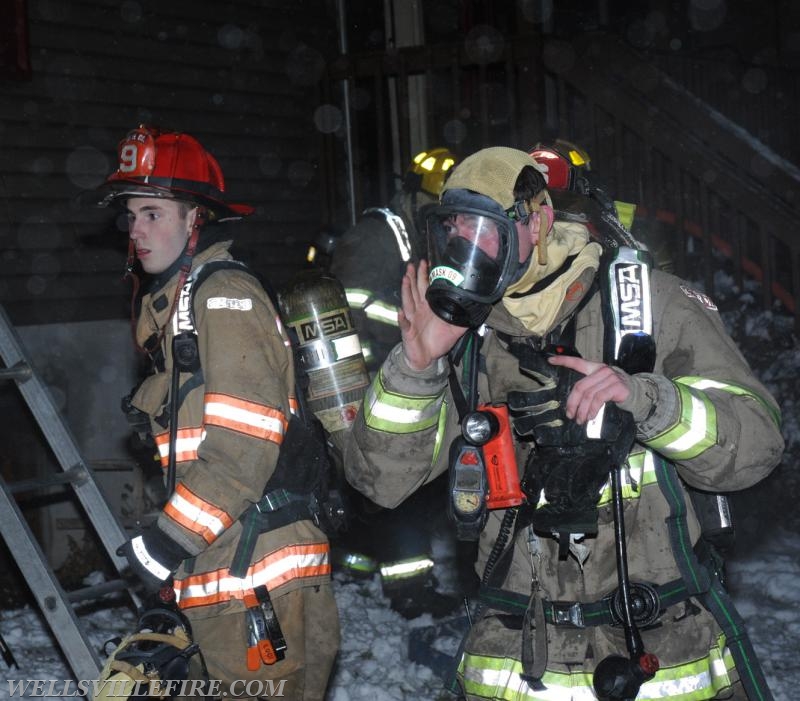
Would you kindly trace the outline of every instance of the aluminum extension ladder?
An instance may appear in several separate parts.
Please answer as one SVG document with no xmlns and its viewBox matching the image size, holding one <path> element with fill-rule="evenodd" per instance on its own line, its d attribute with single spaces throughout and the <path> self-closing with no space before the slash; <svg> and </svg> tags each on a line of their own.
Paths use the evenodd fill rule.
<svg viewBox="0 0 800 701">
<path fill-rule="evenodd" d="M 0 380 L 14 380 L 43 433 L 63 472 L 45 480 L 25 480 L 8 485 L 0 475 L 0 531 L 53 633 L 77 680 L 97 679 L 102 666 L 97 652 L 92 646 L 73 608 L 73 603 L 95 599 L 106 592 L 127 589 L 134 604 L 138 607 L 141 601 L 122 579 L 66 593 L 59 583 L 15 499 L 12 494 L 37 487 L 64 484 L 73 489 L 118 573 L 128 565 L 115 551 L 128 538 L 100 490 L 92 469 L 81 457 L 75 439 L 57 408 L 47 388 L 33 370 L 26 357 L 21 342 L 2 305 L 0 305 L 0 354 L 6 368 L 0 368 Z"/>
</svg>

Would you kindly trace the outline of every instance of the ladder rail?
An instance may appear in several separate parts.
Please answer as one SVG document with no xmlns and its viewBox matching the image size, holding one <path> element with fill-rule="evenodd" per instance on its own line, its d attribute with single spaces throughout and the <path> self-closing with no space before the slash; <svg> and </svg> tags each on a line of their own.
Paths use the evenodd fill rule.
<svg viewBox="0 0 800 701">
<path fill-rule="evenodd" d="M 92 469 L 81 456 L 75 439 L 58 410 L 48 390 L 34 372 L 29 372 L 26 377 L 14 377 L 18 388 L 33 413 L 63 472 L 73 471 L 77 478 L 71 482 L 75 492 L 93 525 L 117 571 L 121 573 L 128 566 L 125 558 L 117 554 L 117 550 L 127 539 L 123 529 L 104 497 Z M 0 353 L 7 369 L 18 369 L 23 366 L 30 368 L 23 352 L 23 345 L 4 309 L 0 304 Z"/>
<path fill-rule="evenodd" d="M 49 567 L 45 565 L 46 559 L 17 504 L 4 481 L 0 478 L 0 529 L 7 543 L 14 543 L 14 547 L 9 548 L 63 652 L 77 680 L 89 680 L 97 678 L 101 669 L 99 657 L 82 628 L 67 595 Z"/>
<path fill-rule="evenodd" d="M 141 609 L 141 600 L 122 579 L 70 593 L 62 588 L 14 497 L 13 492 L 37 486 L 64 484 L 70 487 L 78 498 L 92 527 L 102 543 L 112 563 L 121 576 L 127 568 L 127 560 L 116 551 L 127 539 L 125 532 L 102 492 L 93 470 L 81 455 L 76 440 L 58 409 L 48 389 L 28 362 L 23 345 L 4 308 L 0 304 L 0 352 L 5 368 L 0 368 L 0 380 L 13 380 L 36 420 L 62 471 L 48 480 L 28 479 L 9 485 L 0 476 L 0 531 L 78 681 L 96 679 L 102 667 L 98 656 L 80 623 L 72 602 L 90 597 L 98 598 L 109 591 L 126 589 L 134 605 Z"/>
</svg>

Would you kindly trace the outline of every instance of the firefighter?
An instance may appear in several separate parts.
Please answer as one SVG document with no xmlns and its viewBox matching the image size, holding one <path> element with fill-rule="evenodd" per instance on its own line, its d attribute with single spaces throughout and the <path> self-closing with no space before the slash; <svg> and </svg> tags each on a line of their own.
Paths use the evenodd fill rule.
<svg viewBox="0 0 800 701">
<path fill-rule="evenodd" d="M 636 216 L 637 204 L 612 199 L 599 175 L 592 167 L 589 155 L 582 147 L 563 139 L 538 142 L 529 153 L 535 160 L 548 168 L 548 188 L 556 209 L 566 213 L 576 213 L 587 218 L 587 225 L 594 228 L 622 227 L 648 248 L 653 258 L 653 263 L 666 272 L 675 273 L 675 263 L 673 250 L 665 233 L 657 230 L 658 223 L 646 222 L 644 218 Z"/>
<path fill-rule="evenodd" d="M 457 159 L 447 148 L 434 148 L 417 154 L 406 171 L 401 188 L 387 208 L 369 208 L 364 211 L 359 221 L 337 240 L 330 265 L 330 272 L 344 285 L 368 368 L 372 373 L 380 366 L 389 350 L 400 340 L 397 322 L 400 283 L 407 262 L 424 257 L 427 247 L 424 234 L 417 221 L 419 210 L 424 206 L 436 202 L 446 178 Z"/>
<path fill-rule="evenodd" d="M 291 346 L 267 292 L 248 269 L 233 262 L 229 251 L 237 220 L 253 212 L 251 207 L 227 202 L 223 172 L 215 159 L 192 135 L 142 126 L 129 132 L 119 145 L 119 165 L 100 189 L 100 206 L 117 205 L 127 214 L 129 237 L 128 272 L 145 274 L 135 339 L 152 361 L 152 371 L 124 404 L 147 415 L 160 454 L 168 497 L 156 520 L 120 547 L 132 570 L 150 591 L 171 584 L 178 607 L 187 619 L 211 680 L 221 680 L 223 695 L 243 694 L 247 681 L 286 680 L 283 689 L 288 698 L 322 700 L 339 642 L 338 614 L 331 586 L 328 539 L 317 527 L 298 475 L 314 478 L 293 455 L 297 442 L 295 379 Z"/>
<path fill-rule="evenodd" d="M 397 322 L 400 285 L 407 263 L 425 257 L 427 248 L 424 231 L 419 222 L 419 212 L 424 206 L 435 204 L 444 183 L 457 159 L 449 149 L 438 147 L 418 153 L 406 169 L 400 189 L 387 208 L 368 208 L 357 223 L 336 240 L 329 270 L 344 286 L 369 372 L 372 376 L 400 338 Z M 393 608 L 411 619 L 426 611 L 442 614 L 452 609 L 454 602 L 435 591 L 430 531 L 435 525 L 430 515 L 441 511 L 441 486 L 437 484 L 415 495 L 401 510 L 385 511 L 356 494 L 351 498 L 355 514 L 362 523 L 345 535 L 335 552 L 345 569 L 353 569 L 349 563 L 355 561 L 361 568 L 365 557 L 380 573 L 384 592 L 390 599 Z"/>
<path fill-rule="evenodd" d="M 741 620 L 713 572 L 692 551 L 702 531 L 688 491 L 692 488 L 713 492 L 746 489 L 765 477 L 779 461 L 783 447 L 778 406 L 731 341 L 711 299 L 675 276 L 647 267 L 635 249 L 600 245 L 581 223 L 554 221 L 543 168 L 525 151 L 496 146 L 478 151 L 457 165 L 444 187 L 440 206 L 427 214 L 432 259 L 409 266 L 402 285 L 401 342 L 390 353 L 368 391 L 350 436 L 345 463 L 349 481 L 377 503 L 394 508 L 425 483 L 448 471 L 452 520 L 460 538 L 478 540 L 481 591 L 461 653 L 454 688 L 470 699 L 637 698 L 771 698 Z M 505 507 L 490 508 L 496 485 L 508 487 Z M 504 441 L 509 450 L 479 451 L 489 441 Z M 503 408 L 509 423 L 486 420 Z"/>
</svg>

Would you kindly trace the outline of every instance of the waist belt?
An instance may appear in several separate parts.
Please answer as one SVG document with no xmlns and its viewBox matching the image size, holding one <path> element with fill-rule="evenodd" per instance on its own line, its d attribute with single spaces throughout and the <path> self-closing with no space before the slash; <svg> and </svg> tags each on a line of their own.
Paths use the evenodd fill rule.
<svg viewBox="0 0 800 701">
<path fill-rule="evenodd" d="M 598 601 L 588 603 L 580 602 L 555 602 L 548 600 L 543 601 L 545 620 L 550 625 L 582 628 L 603 625 L 622 626 L 621 607 L 617 589 L 615 591 Z M 634 616 L 637 625 L 645 627 L 654 623 L 665 609 L 688 599 L 691 595 L 681 579 L 677 579 L 661 585 L 631 582 L 631 599 Z M 530 602 L 530 596 L 499 588 L 483 587 L 479 595 L 479 600 L 488 607 L 512 614 L 524 615 Z"/>
<path fill-rule="evenodd" d="M 241 516 L 242 532 L 229 572 L 232 576 L 240 578 L 245 576 L 253 553 L 258 535 L 301 520 L 315 520 L 315 515 L 311 507 L 311 495 L 296 493 L 283 489 L 277 489 L 267 493 Z"/>
</svg>

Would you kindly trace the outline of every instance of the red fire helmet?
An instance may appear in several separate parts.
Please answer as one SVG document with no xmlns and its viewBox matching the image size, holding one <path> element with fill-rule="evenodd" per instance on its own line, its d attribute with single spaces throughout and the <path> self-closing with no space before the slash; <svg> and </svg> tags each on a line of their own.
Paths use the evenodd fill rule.
<svg viewBox="0 0 800 701">
<path fill-rule="evenodd" d="M 98 189 L 102 198 L 98 205 L 103 206 L 132 197 L 159 197 L 190 201 L 207 207 L 212 217 L 219 219 L 246 216 L 255 210 L 248 205 L 228 203 L 225 199 L 225 183 L 222 171 L 216 159 L 193 137 L 184 133 L 168 131 L 163 132 L 156 128 L 141 125 L 128 133 L 118 146 L 118 167 Z"/>
</svg>

